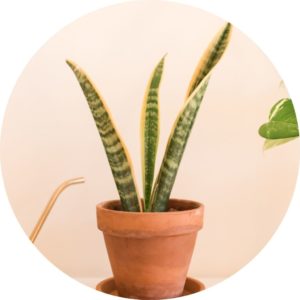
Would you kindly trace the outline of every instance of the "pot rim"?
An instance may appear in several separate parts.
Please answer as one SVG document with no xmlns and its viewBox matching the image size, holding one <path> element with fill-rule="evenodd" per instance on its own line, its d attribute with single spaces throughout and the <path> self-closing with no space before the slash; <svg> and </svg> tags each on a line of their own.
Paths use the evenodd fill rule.
<svg viewBox="0 0 300 300">
<path fill-rule="evenodd" d="M 186 210 L 162 212 L 133 212 L 114 210 L 114 205 L 120 206 L 120 200 L 115 200 L 105 201 L 97 205 L 96 210 L 98 227 L 104 234 L 124 237 L 145 238 L 154 237 L 171 236 L 187 234 L 196 232 L 202 228 L 203 224 L 204 205 L 196 201 L 175 199 L 170 199 L 169 203 L 169 207 L 173 207 L 179 209 L 184 209 Z"/>
<path fill-rule="evenodd" d="M 127 214 L 139 216 L 139 215 L 143 215 L 144 218 L 146 215 L 150 217 L 154 215 L 162 214 L 173 215 L 178 215 L 185 214 L 188 212 L 192 212 L 200 209 L 201 208 L 205 208 L 203 204 L 199 202 L 194 200 L 182 199 L 174 198 L 170 198 L 168 203 L 184 203 L 187 207 L 189 204 L 193 206 L 192 208 L 183 210 L 175 211 L 153 212 L 144 212 L 146 211 L 135 212 L 119 210 L 117 210 L 110 208 L 106 207 L 111 204 L 119 204 L 121 203 L 120 199 L 109 200 L 103 201 L 99 203 L 96 205 L 97 209 L 103 210 L 107 213 L 118 214 Z"/>
</svg>

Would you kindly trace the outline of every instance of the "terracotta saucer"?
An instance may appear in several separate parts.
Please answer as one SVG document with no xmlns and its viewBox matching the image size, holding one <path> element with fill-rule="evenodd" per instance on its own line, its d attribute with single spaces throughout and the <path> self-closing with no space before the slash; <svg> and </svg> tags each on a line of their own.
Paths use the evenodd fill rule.
<svg viewBox="0 0 300 300">
<path fill-rule="evenodd" d="M 184 296 L 199 292 L 205 289 L 205 285 L 201 282 L 196 279 L 191 278 L 187 277 L 184 288 L 183 295 L 181 296 Z M 100 291 L 104 293 L 116 296 L 118 296 L 118 292 L 115 285 L 114 278 L 112 277 L 102 281 L 96 286 L 96 290 Z"/>
</svg>

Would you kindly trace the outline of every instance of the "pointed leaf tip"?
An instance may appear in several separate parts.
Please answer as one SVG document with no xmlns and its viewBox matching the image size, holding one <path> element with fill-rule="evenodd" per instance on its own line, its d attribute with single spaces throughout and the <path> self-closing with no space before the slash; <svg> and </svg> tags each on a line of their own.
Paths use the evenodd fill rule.
<svg viewBox="0 0 300 300">
<path fill-rule="evenodd" d="M 229 43 L 232 31 L 232 27 L 231 23 L 226 23 L 217 33 L 211 41 L 206 49 L 204 53 L 201 57 L 199 62 L 194 72 L 188 88 L 186 96 L 186 101 L 193 92 L 201 82 L 204 78 L 217 64 L 222 57 Z"/>
<path fill-rule="evenodd" d="M 66 61 L 67 65 L 72 69 L 75 69 L 75 62 L 74 64 L 71 60 L 67 59 L 66 60 L 65 63 Z"/>
</svg>

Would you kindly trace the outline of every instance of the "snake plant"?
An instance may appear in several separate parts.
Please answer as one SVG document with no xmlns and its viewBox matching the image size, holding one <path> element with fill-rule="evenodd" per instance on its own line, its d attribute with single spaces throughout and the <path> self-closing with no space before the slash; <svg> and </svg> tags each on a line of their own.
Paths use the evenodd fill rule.
<svg viewBox="0 0 300 300">
<path fill-rule="evenodd" d="M 230 39 L 232 27 L 228 22 L 213 38 L 199 62 L 195 70 L 189 85 L 183 105 L 177 116 L 170 134 L 161 166 L 154 182 L 155 165 L 159 136 L 159 89 L 164 70 L 165 55 L 159 62 L 153 71 L 148 83 L 143 103 L 141 117 L 141 142 L 143 185 L 143 199 L 139 195 L 133 172 L 133 168 L 129 154 L 112 120 L 111 114 L 103 98 L 87 75 L 84 70 L 68 59 L 68 64 L 78 80 L 93 117 L 106 152 L 111 169 L 121 201 L 122 209 L 126 211 L 141 212 L 146 212 L 150 211 L 161 212 L 168 210 L 168 202 L 182 157 L 198 111 L 206 90 L 213 69 L 222 57 Z"/>
<path fill-rule="evenodd" d="M 299 132 L 297 120 L 296 115 L 292 101 L 290 98 L 283 98 L 276 103 L 271 109 L 268 122 L 260 126 L 259 131 L 259 135 L 266 139 L 265 142 L 264 148 L 267 149 L 283 144 L 289 141 L 294 139 L 299 136 Z"/>
</svg>

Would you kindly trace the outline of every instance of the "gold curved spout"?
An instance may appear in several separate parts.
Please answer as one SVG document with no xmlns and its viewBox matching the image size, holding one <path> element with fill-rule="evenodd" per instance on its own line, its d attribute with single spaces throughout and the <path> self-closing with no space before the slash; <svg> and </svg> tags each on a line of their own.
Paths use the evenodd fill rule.
<svg viewBox="0 0 300 300">
<path fill-rule="evenodd" d="M 86 181 L 83 177 L 79 177 L 77 178 L 76 178 L 65 181 L 60 185 L 57 188 L 52 195 L 50 199 L 40 217 L 31 234 L 30 235 L 30 239 L 32 243 L 34 243 L 41 229 L 45 222 L 55 203 L 60 194 L 68 187 L 72 185 L 83 183 Z"/>
</svg>

